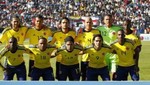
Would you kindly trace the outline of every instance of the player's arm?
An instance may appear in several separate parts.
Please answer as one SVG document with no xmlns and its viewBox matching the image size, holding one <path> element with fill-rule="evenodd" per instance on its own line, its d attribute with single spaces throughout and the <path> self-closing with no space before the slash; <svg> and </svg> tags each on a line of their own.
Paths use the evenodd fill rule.
<svg viewBox="0 0 150 85">
<path fill-rule="evenodd" d="M 53 58 L 57 56 L 58 54 L 58 49 L 57 49 L 53 50 L 53 52 L 51 54 L 51 58 Z"/>
<path fill-rule="evenodd" d="M 4 47 L 0 52 L 0 67 L 1 67 L 3 71 L 7 69 L 2 65 L 1 60 L 4 56 L 7 51 L 8 51 L 7 47 Z"/>
</svg>

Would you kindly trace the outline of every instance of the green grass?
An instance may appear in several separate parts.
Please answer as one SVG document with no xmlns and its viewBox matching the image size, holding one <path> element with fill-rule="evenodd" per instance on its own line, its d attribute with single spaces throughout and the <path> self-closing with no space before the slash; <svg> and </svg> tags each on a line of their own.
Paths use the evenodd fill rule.
<svg viewBox="0 0 150 85">
<path fill-rule="evenodd" d="M 150 74 L 149 76 L 150 68 L 150 61 L 149 63 L 150 57 L 150 50 L 149 52 L 150 45 L 150 41 L 146 41 L 142 42 L 142 50 L 140 54 L 139 62 L 140 72 L 140 79 L 141 81 L 145 81 L 150 80 Z M 28 70 L 29 59 L 28 55 L 24 55 L 25 63 L 26 63 L 26 67 Z M 51 64 L 53 68 L 54 72 L 54 77 L 55 75 L 55 65 L 56 59 L 54 58 L 52 59 L 51 60 Z M 3 78 L 3 72 L 0 68 L 0 80 L 4 79 Z M 29 79 L 31 78 L 27 77 L 28 80 L 31 80 Z M 16 80 L 15 76 L 14 79 Z"/>
</svg>

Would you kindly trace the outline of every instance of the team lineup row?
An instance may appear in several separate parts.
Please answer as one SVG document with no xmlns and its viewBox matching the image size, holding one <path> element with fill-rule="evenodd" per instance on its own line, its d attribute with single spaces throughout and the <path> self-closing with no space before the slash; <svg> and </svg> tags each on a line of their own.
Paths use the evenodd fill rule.
<svg viewBox="0 0 150 85">
<path fill-rule="evenodd" d="M 124 30 L 121 27 L 113 25 L 112 16 L 110 15 L 105 15 L 104 20 L 103 19 L 105 25 L 97 27 L 97 29 L 92 29 L 92 20 L 89 16 L 84 20 L 85 28 L 79 29 L 77 33 L 69 29 L 69 18 L 62 18 L 60 22 L 61 30 L 56 32 L 52 34 L 52 33 L 48 27 L 42 24 L 43 22 L 43 17 L 39 14 L 35 19 L 35 25 L 33 28 L 29 29 L 25 27 L 20 25 L 18 16 L 13 17 L 11 23 L 11 27 L 5 29 L 2 34 L 0 38 L 1 43 L 9 44 L 5 48 L 1 50 L 1 58 L 6 55 L 7 62 L 5 66 L 0 65 L 5 69 L 4 76 L 4 80 L 13 80 L 14 73 L 18 74 L 17 75 L 18 80 L 26 80 L 26 72 L 22 55 L 26 52 L 30 54 L 29 69 L 28 76 L 30 76 L 32 80 L 38 80 L 42 76 L 44 80 L 54 80 L 52 67 L 50 65 L 49 58 L 55 56 L 56 56 L 56 78 L 59 80 L 66 80 L 68 76 L 70 80 L 79 80 L 81 74 L 82 80 L 94 81 L 98 80 L 98 75 L 100 75 L 103 80 L 110 80 L 109 71 L 111 71 L 113 76 L 112 80 L 127 80 L 128 71 L 131 75 L 132 80 L 139 80 L 138 72 L 139 70 L 138 65 L 138 61 L 139 55 L 141 48 L 141 44 L 140 40 L 137 36 L 132 33 L 130 20 L 126 20 L 123 26 Z M 17 46 L 17 44 L 22 45 L 25 39 L 29 39 L 29 45 L 26 47 L 30 50 L 24 50 L 24 47 Z M 79 70 L 79 66 L 78 55 L 81 56 L 81 73 Z M 54 45 L 57 49 L 53 54 L 52 52 L 55 48 L 51 45 Z M 81 46 L 84 49 L 80 49 Z M 50 45 L 50 46 L 46 44 L 50 44 Z M 53 55 L 51 56 L 51 52 Z M 36 46 L 34 45 L 39 44 Z"/>
</svg>

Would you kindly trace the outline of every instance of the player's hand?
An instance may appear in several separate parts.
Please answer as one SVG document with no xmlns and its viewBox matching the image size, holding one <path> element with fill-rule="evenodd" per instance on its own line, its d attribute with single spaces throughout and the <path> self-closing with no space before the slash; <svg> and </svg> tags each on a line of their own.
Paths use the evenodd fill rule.
<svg viewBox="0 0 150 85">
<path fill-rule="evenodd" d="M 140 70 L 138 66 L 135 66 L 135 72 L 139 72 L 139 70 Z"/>
</svg>

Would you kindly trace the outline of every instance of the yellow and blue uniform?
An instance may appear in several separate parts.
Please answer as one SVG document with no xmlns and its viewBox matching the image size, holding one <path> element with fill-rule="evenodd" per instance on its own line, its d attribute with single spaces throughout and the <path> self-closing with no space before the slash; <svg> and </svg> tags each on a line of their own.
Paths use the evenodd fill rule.
<svg viewBox="0 0 150 85">
<path fill-rule="evenodd" d="M 52 33 L 50 29 L 51 28 L 46 27 L 48 26 L 42 26 L 44 27 L 40 30 L 39 31 L 35 29 L 37 28 L 34 27 L 29 29 L 26 34 L 26 39 L 30 39 L 29 40 L 28 44 L 30 45 L 34 45 L 38 44 L 39 39 L 40 37 L 44 37 L 45 38 L 49 41 L 50 38 L 51 40 Z M 29 72 L 28 76 L 30 76 L 31 69 L 34 63 L 34 56 L 30 55 L 29 68 Z"/>
<path fill-rule="evenodd" d="M 43 80 L 54 80 L 53 71 L 53 70 L 50 63 L 51 53 L 56 49 L 54 48 L 49 48 L 49 47 L 44 51 L 40 51 L 39 48 L 33 47 L 31 48 L 29 48 L 34 55 L 35 56 L 34 65 L 32 70 L 31 75 L 32 80 L 39 80 L 41 76 L 42 78 L 43 76 Z"/>
<path fill-rule="evenodd" d="M 68 36 L 72 36 L 74 39 L 76 37 L 76 33 L 73 31 L 69 31 L 66 33 L 61 32 L 63 31 L 59 31 L 55 33 L 54 33 L 52 41 L 51 40 L 50 44 L 56 44 L 54 45 L 58 48 L 61 48 L 62 45 L 64 45 L 64 39 Z M 61 60 L 61 55 L 57 55 L 56 58 L 57 58 L 56 61 L 56 78 L 59 79 L 59 67 L 60 69 L 59 65 Z"/>
<path fill-rule="evenodd" d="M 135 61 L 134 57 L 135 51 L 134 52 L 135 48 L 134 45 L 130 41 L 126 39 L 126 40 L 123 45 L 121 45 L 117 42 L 112 45 L 112 47 L 115 51 L 118 56 L 119 59 L 118 66 L 116 73 L 117 77 L 116 76 L 116 80 L 127 80 L 128 73 L 130 73 L 132 80 L 136 81 L 138 80 L 138 76 L 137 76 L 134 68 L 135 66 Z"/>
<path fill-rule="evenodd" d="M 57 55 L 59 55 L 60 54 L 62 58 L 60 62 L 60 67 L 59 76 L 60 74 L 59 80 L 66 80 L 68 75 L 69 78 L 71 74 L 71 77 L 72 75 L 73 80 L 79 80 L 80 79 L 79 66 L 78 56 L 80 51 L 79 49 L 75 49 L 71 52 L 66 51 L 68 50 L 62 49 L 60 50 L 58 50 Z"/>
<path fill-rule="evenodd" d="M 85 50 L 85 54 L 86 53 L 90 54 L 88 55 L 88 59 L 89 63 L 88 62 L 87 76 L 87 80 L 90 81 L 98 81 L 98 76 L 100 75 L 103 81 L 110 80 L 109 71 L 107 67 L 106 61 L 105 60 L 105 56 L 107 53 L 111 53 L 112 51 L 110 47 L 104 45 L 99 49 L 101 50 L 96 50 L 93 46 Z"/>
<path fill-rule="evenodd" d="M 20 80 L 26 80 L 26 70 L 24 62 L 23 55 L 25 53 L 29 53 L 29 52 L 26 48 L 22 46 L 18 46 L 18 48 L 16 52 L 14 53 L 10 52 L 5 46 L 4 50 L 3 48 L 0 53 L 1 57 L 1 59 L 4 55 L 7 59 L 6 63 L 7 62 L 6 70 L 7 69 L 4 74 L 4 80 L 13 80 L 13 76 L 16 74 L 17 75 L 17 79 Z"/>
<path fill-rule="evenodd" d="M 79 32 L 76 38 L 75 37 L 75 42 L 78 42 L 81 46 L 82 44 L 83 48 L 89 47 L 92 43 L 93 41 L 92 42 L 93 38 L 93 35 L 96 34 L 100 34 L 98 30 L 94 29 L 93 29 L 90 31 L 86 31 L 83 29 L 79 29 Z M 88 62 L 86 61 L 88 56 L 87 52 L 86 54 L 83 54 L 81 58 L 82 58 L 81 61 L 81 68 L 82 76 L 82 80 L 85 80 L 86 76 L 86 70 Z"/>
</svg>

